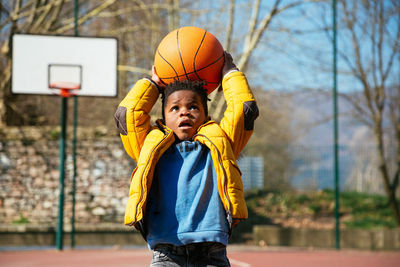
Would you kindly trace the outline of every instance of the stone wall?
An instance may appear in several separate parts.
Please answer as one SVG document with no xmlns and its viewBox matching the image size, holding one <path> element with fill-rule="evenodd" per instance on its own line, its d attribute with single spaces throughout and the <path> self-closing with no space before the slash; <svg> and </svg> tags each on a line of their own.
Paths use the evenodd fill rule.
<svg viewBox="0 0 400 267">
<path fill-rule="evenodd" d="M 42 135 L 11 139 L 2 135 L 0 141 L 0 223 L 17 223 L 48 224 L 53 225 L 57 222 L 59 189 L 59 143 L 57 138 L 46 138 Z M 125 152 L 118 136 L 100 136 L 78 140 L 77 151 L 76 205 L 76 223 L 96 223 L 105 222 L 122 223 L 125 206 L 128 195 L 130 176 L 135 164 Z M 64 221 L 67 225 L 70 220 L 72 211 L 72 150 L 70 137 L 67 143 L 67 155 L 66 162 Z"/>
</svg>

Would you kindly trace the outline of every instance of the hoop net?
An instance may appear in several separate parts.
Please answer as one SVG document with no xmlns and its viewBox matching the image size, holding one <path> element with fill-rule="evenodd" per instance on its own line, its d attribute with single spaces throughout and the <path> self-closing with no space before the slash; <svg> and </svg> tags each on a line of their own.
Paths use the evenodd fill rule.
<svg viewBox="0 0 400 267">
<path fill-rule="evenodd" d="M 68 97 L 76 95 L 76 91 L 75 93 L 74 90 L 79 90 L 81 89 L 81 85 L 76 83 L 70 82 L 53 82 L 55 83 L 50 83 L 49 86 L 50 89 L 59 90 L 59 95 L 62 97 Z"/>
</svg>

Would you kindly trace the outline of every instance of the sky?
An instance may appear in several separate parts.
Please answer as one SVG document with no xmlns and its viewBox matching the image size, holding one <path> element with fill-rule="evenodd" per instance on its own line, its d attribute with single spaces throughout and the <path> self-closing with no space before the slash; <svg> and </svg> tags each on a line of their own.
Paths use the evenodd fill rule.
<svg viewBox="0 0 400 267">
<path fill-rule="evenodd" d="M 294 91 L 303 88 L 310 88 L 326 90 L 332 90 L 333 82 L 333 75 L 332 71 L 333 61 L 332 27 L 333 21 L 331 0 L 322 4 L 308 3 L 285 11 L 274 17 L 268 29 L 263 35 L 251 59 L 252 69 L 246 73 L 252 84 L 262 86 L 266 90 Z M 219 21 L 227 22 L 228 1 L 222 1 L 225 5 L 223 9 L 213 8 L 221 6 L 221 1 L 201 2 L 208 7 L 207 15 L 194 22 L 198 26 L 208 28 L 213 33 L 224 43 L 227 23 L 215 23 L 217 15 Z M 233 39 L 234 43 L 232 50 L 234 57 L 243 52 L 244 40 L 245 35 L 248 31 L 248 23 L 251 15 L 252 1 L 236 0 L 235 18 Z M 349 67 L 338 53 L 338 91 L 343 92 L 349 92 L 362 89 L 359 81 L 347 75 Z M 368 36 L 363 33 L 362 26 L 369 23 L 373 14 L 366 14 L 362 12 L 357 14 L 357 35 L 362 41 L 362 63 L 368 62 L 371 57 Z M 343 12 L 338 3 L 338 15 L 337 19 L 338 27 L 337 36 L 338 52 L 344 51 L 348 54 L 352 55 L 352 44 L 349 40 L 349 34 L 341 26 L 341 20 L 343 16 Z M 259 20 L 268 12 L 275 1 L 261 1 L 261 10 L 259 14 Z M 389 21 L 387 31 L 393 36 L 399 26 L 398 17 Z M 400 58 L 394 62 L 394 73 L 400 73 Z M 282 0 L 279 7 L 296 2 L 295 0 Z M 388 54 L 391 48 L 383 46 L 383 52 Z M 384 1 L 386 7 L 390 1 Z M 264 84 L 267 79 L 268 84 Z"/>
<path fill-rule="evenodd" d="M 317 16 L 321 16 L 314 4 L 305 4 L 300 7 L 284 11 L 272 19 L 269 27 L 263 34 L 257 46 L 250 59 L 251 66 L 246 71 L 247 76 L 253 86 L 260 86 L 267 90 L 293 91 L 304 87 L 309 88 L 331 88 L 332 46 L 325 32 L 319 30 L 322 24 Z M 206 28 L 218 38 L 223 45 L 225 42 L 228 17 L 227 1 L 223 1 L 223 9 L 215 8 L 221 6 L 221 1 L 205 1 L 204 4 L 209 12 L 196 21 L 186 21 L 200 27 Z M 239 55 L 243 52 L 245 36 L 248 32 L 248 26 L 252 11 L 252 1 L 236 0 L 235 18 L 233 28 L 232 46 L 229 52 L 233 55 L 235 62 L 239 61 Z M 274 1 L 261 1 L 261 7 L 259 15 L 259 21 L 271 10 L 271 6 Z M 295 2 L 286 0 L 281 2 L 281 6 Z M 216 19 L 226 23 L 215 23 Z M 187 18 L 182 17 L 182 22 Z M 319 69 L 324 71 L 315 71 Z"/>
</svg>

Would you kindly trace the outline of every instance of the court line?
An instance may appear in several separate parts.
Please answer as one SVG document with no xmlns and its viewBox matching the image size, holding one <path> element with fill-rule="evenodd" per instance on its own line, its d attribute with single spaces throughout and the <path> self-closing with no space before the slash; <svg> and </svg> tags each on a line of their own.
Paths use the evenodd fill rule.
<svg viewBox="0 0 400 267">
<path fill-rule="evenodd" d="M 251 265 L 247 263 L 240 261 L 230 258 L 229 259 L 230 263 L 233 264 L 238 265 L 240 267 L 251 267 Z"/>
</svg>

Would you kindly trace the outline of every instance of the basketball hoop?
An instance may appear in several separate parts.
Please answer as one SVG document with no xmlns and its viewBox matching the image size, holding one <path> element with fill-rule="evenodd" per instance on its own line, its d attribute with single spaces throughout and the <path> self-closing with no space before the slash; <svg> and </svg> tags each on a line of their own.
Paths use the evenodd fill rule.
<svg viewBox="0 0 400 267">
<path fill-rule="evenodd" d="M 49 84 L 49 86 L 50 89 L 60 90 L 58 94 L 62 97 L 70 97 L 75 95 L 77 94 L 73 91 L 76 90 L 80 90 L 82 85 L 70 82 L 56 82 Z"/>
</svg>

